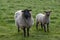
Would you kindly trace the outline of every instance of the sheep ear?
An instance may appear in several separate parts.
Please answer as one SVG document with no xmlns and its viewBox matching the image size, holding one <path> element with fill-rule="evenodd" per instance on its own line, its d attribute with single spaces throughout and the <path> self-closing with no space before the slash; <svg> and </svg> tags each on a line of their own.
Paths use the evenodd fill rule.
<svg viewBox="0 0 60 40">
<path fill-rule="evenodd" d="M 24 12 L 23 10 L 22 12 Z"/>
<path fill-rule="evenodd" d="M 52 12 L 51 10 L 50 12 Z"/>
<path fill-rule="evenodd" d="M 44 12 L 46 12 L 45 10 Z"/>
<path fill-rule="evenodd" d="M 33 10 L 28 10 L 31 11 Z"/>
</svg>

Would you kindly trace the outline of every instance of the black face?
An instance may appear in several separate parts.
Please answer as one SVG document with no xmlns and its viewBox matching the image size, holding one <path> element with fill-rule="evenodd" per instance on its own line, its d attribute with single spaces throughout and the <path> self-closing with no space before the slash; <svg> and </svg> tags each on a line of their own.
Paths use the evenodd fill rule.
<svg viewBox="0 0 60 40">
<path fill-rule="evenodd" d="M 26 19 L 31 17 L 31 13 L 30 12 L 31 10 L 26 9 L 22 11 L 24 16 Z"/>
<path fill-rule="evenodd" d="M 46 15 L 49 16 L 51 12 L 52 11 L 45 11 Z"/>
</svg>

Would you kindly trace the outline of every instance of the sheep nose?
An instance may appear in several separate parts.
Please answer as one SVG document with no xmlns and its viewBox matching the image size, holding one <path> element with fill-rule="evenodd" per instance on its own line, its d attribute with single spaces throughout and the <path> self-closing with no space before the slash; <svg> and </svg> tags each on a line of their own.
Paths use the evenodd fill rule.
<svg viewBox="0 0 60 40">
<path fill-rule="evenodd" d="M 50 14 L 46 15 L 49 16 L 49 15 Z"/>
<path fill-rule="evenodd" d="M 30 15 L 25 15 L 25 17 L 26 19 L 32 16 Z"/>
</svg>

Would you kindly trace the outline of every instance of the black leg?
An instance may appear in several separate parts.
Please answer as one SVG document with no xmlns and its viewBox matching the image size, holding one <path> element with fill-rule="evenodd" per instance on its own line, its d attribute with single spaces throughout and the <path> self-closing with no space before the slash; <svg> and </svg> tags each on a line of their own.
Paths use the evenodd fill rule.
<svg viewBox="0 0 60 40">
<path fill-rule="evenodd" d="M 20 30 L 19 29 L 19 25 L 17 23 L 18 29 L 18 33 Z"/>
<path fill-rule="evenodd" d="M 43 30 L 43 26 L 41 22 L 41 27 Z"/>
<path fill-rule="evenodd" d="M 18 26 L 18 33 L 20 31 Z"/>
<path fill-rule="evenodd" d="M 44 30 L 46 33 L 46 27 L 44 23 L 43 27 L 44 25 Z"/>
<path fill-rule="evenodd" d="M 27 28 L 27 35 L 29 38 L 29 29 L 31 28 Z"/>
<path fill-rule="evenodd" d="M 36 28 L 38 31 L 38 26 L 39 22 L 36 22 Z"/>
<path fill-rule="evenodd" d="M 26 28 L 24 26 L 23 30 L 24 34 L 24 37 L 26 37 Z"/>
<path fill-rule="evenodd" d="M 49 23 L 47 23 L 47 30 L 49 33 Z"/>
</svg>

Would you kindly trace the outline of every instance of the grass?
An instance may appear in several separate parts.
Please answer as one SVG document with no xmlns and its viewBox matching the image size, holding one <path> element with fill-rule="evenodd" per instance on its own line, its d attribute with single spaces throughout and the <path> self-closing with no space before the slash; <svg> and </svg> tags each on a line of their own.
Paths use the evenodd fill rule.
<svg viewBox="0 0 60 40">
<path fill-rule="evenodd" d="M 60 0 L 7 0 L 3 1 L 5 0 L 0 0 L 0 40 L 60 40 Z M 14 13 L 18 10 L 23 9 L 27 9 L 25 8 L 32 9 L 32 15 L 34 18 L 35 19 L 36 14 L 39 14 L 37 13 L 42 12 L 42 14 L 44 10 L 52 10 L 52 12 L 50 18 L 51 18 L 50 25 L 50 32 L 48 33 L 47 31 L 45 34 L 45 32 L 41 30 L 37 31 L 35 27 L 35 24 L 31 27 L 30 32 L 30 37 L 23 38 L 25 37 L 23 37 L 23 33 L 22 29 L 20 33 L 17 32 L 17 29 L 15 25 L 14 18 Z M 34 22 L 35 22 L 35 21 L 34 20 Z"/>
</svg>

